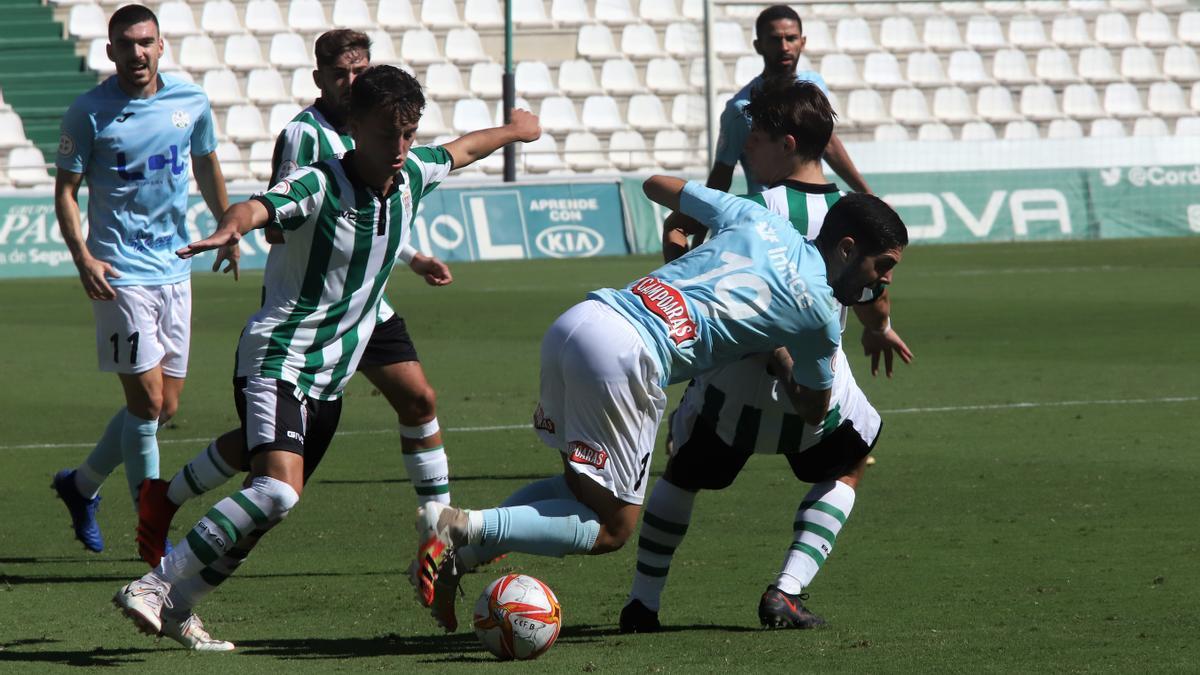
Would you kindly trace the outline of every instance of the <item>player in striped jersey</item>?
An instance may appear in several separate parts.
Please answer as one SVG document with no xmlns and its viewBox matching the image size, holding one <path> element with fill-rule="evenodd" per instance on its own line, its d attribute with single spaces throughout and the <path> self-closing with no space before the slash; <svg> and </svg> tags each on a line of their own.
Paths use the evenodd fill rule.
<svg viewBox="0 0 1200 675">
<path fill-rule="evenodd" d="M 265 273 L 263 306 L 249 319 L 237 346 L 235 400 L 250 456 L 250 475 L 245 488 L 218 502 L 152 571 L 122 588 L 112 600 L 144 633 L 158 632 L 165 608 L 193 607 L 238 567 L 251 548 L 297 504 L 305 482 L 305 454 L 324 452 L 338 424 L 342 391 L 362 356 L 375 325 L 377 306 L 394 263 L 408 251 L 412 218 L 420 202 L 454 167 L 465 166 L 510 142 L 535 140 L 541 133 L 535 116 L 514 114 L 513 124 L 469 134 L 443 147 L 411 148 L 424 99 L 416 79 L 392 66 L 377 66 L 363 73 L 352 86 L 350 122 L 357 148 L 339 159 L 324 160 L 289 175 L 268 192 L 229 208 L 214 235 L 179 250 L 180 257 L 239 242 L 247 232 L 273 223 L 284 232 L 287 245 L 271 249 Z M 443 264 L 423 270 L 431 283 L 449 283 L 448 269 Z"/>
<path fill-rule="evenodd" d="M 752 453 L 785 454 L 797 478 L 815 484 L 801 503 L 796 521 L 796 536 L 779 577 L 760 600 L 759 615 L 764 625 L 808 628 L 824 622 L 804 608 L 801 590 L 809 584 L 832 549 L 834 540 L 850 511 L 867 456 L 877 440 L 882 420 L 855 382 L 840 346 L 835 361 L 830 411 L 821 424 L 806 424 L 782 393 L 780 380 L 768 373 L 772 360 L 765 355 L 716 368 L 694 379 L 671 418 L 670 459 L 664 476 L 655 484 L 643 519 L 634 579 L 629 601 L 619 617 L 622 632 L 652 632 L 660 628 L 657 614 L 673 555 L 686 533 L 699 489 L 722 489 L 731 484 Z M 817 86 L 786 80 L 770 80 L 747 106 L 754 125 L 745 149 L 752 170 L 773 188 L 745 197 L 787 217 L 799 232 L 815 240 L 833 203 L 869 199 L 857 194 L 844 197 L 824 178 L 819 153 L 832 128 L 834 114 Z M 912 355 L 889 325 L 890 302 L 885 292 L 869 289 L 854 308 L 865 328 L 862 344 L 873 359 L 873 374 L 882 354 L 890 377 L 894 354 L 907 362 Z M 687 250 L 687 224 L 676 217 L 664 229 L 664 255 L 669 259 Z M 842 308 L 841 324 L 844 332 L 847 310 Z M 774 372 L 786 372 L 786 358 Z"/>
</svg>

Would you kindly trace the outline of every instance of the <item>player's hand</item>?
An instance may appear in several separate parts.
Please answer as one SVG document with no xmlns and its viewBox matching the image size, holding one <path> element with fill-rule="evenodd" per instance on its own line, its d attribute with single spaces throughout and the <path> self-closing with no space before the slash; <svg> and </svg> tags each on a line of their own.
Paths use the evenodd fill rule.
<svg viewBox="0 0 1200 675">
<path fill-rule="evenodd" d="M 892 378 L 895 355 L 899 355 L 900 359 L 907 364 L 912 362 L 913 354 L 898 334 L 889 326 L 884 332 L 864 330 L 861 340 L 864 350 L 864 354 L 871 357 L 871 374 L 874 376 L 878 374 L 880 358 L 882 354 L 884 362 L 885 373 L 888 378 Z"/>
<path fill-rule="evenodd" d="M 542 131 L 538 117 L 532 113 L 526 110 L 518 108 L 513 108 L 511 115 L 511 120 L 508 125 L 510 129 L 516 136 L 518 141 L 527 142 L 531 142 L 538 139 L 541 135 Z"/>
<path fill-rule="evenodd" d="M 236 248 L 242 238 L 241 234 L 234 228 L 219 229 L 210 237 L 196 241 L 176 251 L 176 255 L 183 259 L 188 259 L 202 252 L 223 247 L 231 247 Z"/>
<path fill-rule="evenodd" d="M 118 278 L 122 276 L 108 263 L 89 256 L 77 264 L 78 272 L 85 291 L 88 297 L 93 300 L 107 301 L 115 299 L 116 293 L 105 277 Z"/>
<path fill-rule="evenodd" d="M 452 283 L 453 279 L 449 266 L 439 259 L 435 257 L 418 254 L 410 263 L 410 268 L 417 274 L 423 277 L 430 286 L 444 286 Z"/>
<path fill-rule="evenodd" d="M 221 247 L 217 250 L 212 268 L 213 272 L 218 272 L 223 262 L 227 263 L 223 271 L 226 274 L 232 272 L 236 282 L 240 279 L 239 267 L 240 253 L 240 245 L 235 243 L 229 246 Z"/>
</svg>

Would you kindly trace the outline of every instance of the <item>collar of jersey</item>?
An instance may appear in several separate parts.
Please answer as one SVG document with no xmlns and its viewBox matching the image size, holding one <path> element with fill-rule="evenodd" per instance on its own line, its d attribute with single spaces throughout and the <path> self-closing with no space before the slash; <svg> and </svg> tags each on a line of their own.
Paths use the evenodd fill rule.
<svg viewBox="0 0 1200 675">
<path fill-rule="evenodd" d="M 784 186 L 801 192 L 817 194 L 823 194 L 836 193 L 839 188 L 834 183 L 819 184 L 809 183 L 790 179 L 786 179 L 771 186 L 773 187 Z"/>
</svg>

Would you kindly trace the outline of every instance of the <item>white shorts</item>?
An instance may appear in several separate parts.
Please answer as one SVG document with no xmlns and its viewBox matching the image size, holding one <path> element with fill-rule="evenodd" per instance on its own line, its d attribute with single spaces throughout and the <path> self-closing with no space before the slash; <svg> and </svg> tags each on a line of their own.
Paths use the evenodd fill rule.
<svg viewBox="0 0 1200 675">
<path fill-rule="evenodd" d="M 659 383 L 662 377 L 658 364 L 633 325 L 615 310 L 598 301 L 589 300 L 573 306 L 553 323 L 544 337 L 541 348 L 540 402 L 534 416 L 534 427 L 542 441 L 565 455 L 572 470 L 601 484 L 623 502 L 642 504 L 656 435 L 667 400 Z"/>
<path fill-rule="evenodd" d="M 115 286 L 116 299 L 106 301 L 92 300 L 96 326 L 96 342 L 99 370 L 124 374 L 139 374 L 161 365 L 165 375 L 183 379 L 187 373 L 190 333 L 191 296 L 190 280 L 173 284 L 154 286 Z"/>
</svg>

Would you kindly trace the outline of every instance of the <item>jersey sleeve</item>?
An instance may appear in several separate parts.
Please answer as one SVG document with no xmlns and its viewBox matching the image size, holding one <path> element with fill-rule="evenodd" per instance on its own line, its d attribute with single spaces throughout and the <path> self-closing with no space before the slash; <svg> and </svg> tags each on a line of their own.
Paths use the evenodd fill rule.
<svg viewBox="0 0 1200 675">
<path fill-rule="evenodd" d="M 318 160 L 318 143 L 313 129 L 308 125 L 293 122 L 284 127 L 277 138 L 272 157 L 271 185 L 278 183 L 281 179 L 303 167 L 310 165 Z"/>
<path fill-rule="evenodd" d="M 215 132 L 211 106 L 206 96 L 201 95 L 203 99 L 203 110 L 194 124 L 191 139 L 191 155 L 196 156 L 204 156 L 210 154 L 216 150 L 218 144 Z"/>
<path fill-rule="evenodd" d="M 750 125 L 741 108 L 730 102 L 721 113 L 718 140 L 715 153 L 715 162 L 729 166 L 735 166 L 743 152 L 744 147 L 749 134 Z"/>
<path fill-rule="evenodd" d="M 745 221 L 756 212 L 761 212 L 764 217 L 769 216 L 771 212 L 761 205 L 749 199 L 732 195 L 728 193 L 708 188 L 695 181 L 688 181 L 683 188 L 680 200 L 680 211 L 709 228 L 713 235 L 734 224 Z"/>
<path fill-rule="evenodd" d="M 792 375 L 795 382 L 812 390 L 819 391 L 830 389 L 833 383 L 833 361 L 840 342 L 840 322 L 836 315 L 815 330 L 803 331 L 796 335 L 794 340 L 787 348 L 793 360 L 793 370 Z"/>
<path fill-rule="evenodd" d="M 60 169 L 80 174 L 85 173 L 89 163 L 95 132 L 94 121 L 88 113 L 86 106 L 76 101 L 66 112 L 61 122 L 59 147 L 57 151 L 56 166 Z"/>
<path fill-rule="evenodd" d="M 405 167 L 410 183 L 410 188 L 414 197 L 422 197 L 433 191 L 447 176 L 453 168 L 453 161 L 449 152 L 443 146 L 423 146 L 411 148 L 409 159 Z"/>
<path fill-rule="evenodd" d="M 287 231 L 296 230 L 314 221 L 322 208 L 325 199 L 326 181 L 324 172 L 308 166 L 286 176 L 265 193 L 252 197 L 267 207 L 269 214 L 268 226 L 275 226 Z"/>
</svg>

